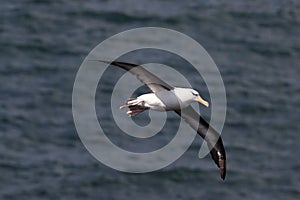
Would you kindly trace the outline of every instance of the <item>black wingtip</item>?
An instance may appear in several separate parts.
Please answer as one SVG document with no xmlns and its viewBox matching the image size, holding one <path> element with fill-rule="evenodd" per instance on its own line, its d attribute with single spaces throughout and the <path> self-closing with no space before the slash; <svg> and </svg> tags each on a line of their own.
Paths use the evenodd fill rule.
<svg viewBox="0 0 300 200">
<path fill-rule="evenodd" d="M 103 62 L 101 63 L 111 64 L 113 61 L 102 60 L 98 59 L 91 59 L 87 61 Z"/>
<path fill-rule="evenodd" d="M 213 148 L 210 153 L 211 153 L 211 156 L 217 166 L 220 170 L 220 175 L 222 180 L 225 180 L 226 174 L 226 156 L 225 151 L 220 151 L 219 149 L 219 151 L 214 148 Z"/>
<path fill-rule="evenodd" d="M 219 158 L 219 165 L 220 171 L 220 175 L 223 181 L 224 179 L 225 181 L 226 173 L 226 160 L 221 158 Z"/>
</svg>

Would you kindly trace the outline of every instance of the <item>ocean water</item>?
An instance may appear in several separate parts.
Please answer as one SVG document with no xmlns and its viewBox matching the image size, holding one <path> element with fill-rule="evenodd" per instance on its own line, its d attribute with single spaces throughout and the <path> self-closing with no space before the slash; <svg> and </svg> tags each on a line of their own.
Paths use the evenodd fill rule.
<svg viewBox="0 0 300 200">
<path fill-rule="evenodd" d="M 299 82 L 300 68 L 300 2 L 295 0 L 281 1 L 277 0 L 249 1 L 172 1 L 120 0 L 104 1 L 92 0 L 82 1 L 54 0 L 13 0 L 2 2 L 0 6 L 0 190 L 0 199 L 125 199 L 281 199 L 300 199 L 300 161 L 298 157 L 300 142 L 300 86 Z M 146 26 L 152 26 L 170 28 L 187 34 L 202 44 L 217 64 L 225 84 L 227 95 L 227 116 L 222 136 L 227 153 L 228 171 L 225 182 L 220 179 L 218 170 L 209 156 L 201 160 L 197 158 L 202 139 L 197 137 L 191 147 L 179 160 L 167 167 L 158 171 L 144 174 L 134 174 L 118 172 L 105 166 L 92 157 L 80 141 L 75 128 L 72 115 L 72 91 L 76 73 L 85 57 L 95 46 L 108 37 L 125 30 Z M 155 58 L 162 62 L 177 66 L 181 63 L 169 55 L 148 51 L 141 51 L 130 57 L 137 62 L 143 62 L 145 57 Z M 101 121 L 110 131 L 114 142 L 126 147 L 128 138 L 120 137 L 108 118 L 102 117 Z M 96 108 L 100 115 L 108 110 L 100 103 L 110 97 L 110 90 L 97 92 L 98 104 Z M 169 126 L 166 130 L 169 134 L 157 138 L 155 145 L 160 146 L 174 136 L 175 127 Z M 107 72 L 107 84 L 113 75 Z M 192 79 L 193 85 L 198 83 L 196 78 Z M 186 69 L 185 74 L 193 73 Z"/>
</svg>

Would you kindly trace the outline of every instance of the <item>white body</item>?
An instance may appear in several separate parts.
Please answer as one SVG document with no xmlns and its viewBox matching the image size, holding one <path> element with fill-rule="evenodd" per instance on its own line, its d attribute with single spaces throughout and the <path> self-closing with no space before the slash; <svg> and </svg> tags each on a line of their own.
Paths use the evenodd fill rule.
<svg viewBox="0 0 300 200">
<path fill-rule="evenodd" d="M 192 89 L 188 88 L 174 88 L 173 90 L 167 91 L 162 91 L 155 94 L 154 93 L 144 94 L 138 97 L 130 103 L 137 104 L 144 102 L 143 106 L 144 106 L 157 111 L 164 111 L 169 110 L 180 109 L 188 106 L 193 102 L 197 101 L 198 93 L 198 92 Z"/>
<path fill-rule="evenodd" d="M 147 109 L 151 109 L 162 112 L 172 110 L 180 110 L 188 106 L 194 102 L 198 102 L 208 107 L 208 102 L 207 102 L 201 98 L 198 92 L 192 89 L 188 88 L 175 88 L 169 91 L 167 90 L 163 90 L 156 93 L 152 93 L 144 94 L 136 98 L 132 98 L 127 100 L 125 105 L 121 106 L 120 109 L 129 108 L 129 111 L 127 112 L 130 116 L 134 116 Z"/>
<path fill-rule="evenodd" d="M 161 111 L 162 112 L 166 110 L 166 106 L 154 93 L 150 93 L 148 94 L 144 94 L 138 97 L 137 98 L 138 102 L 144 102 L 144 106 L 157 111 Z"/>
</svg>

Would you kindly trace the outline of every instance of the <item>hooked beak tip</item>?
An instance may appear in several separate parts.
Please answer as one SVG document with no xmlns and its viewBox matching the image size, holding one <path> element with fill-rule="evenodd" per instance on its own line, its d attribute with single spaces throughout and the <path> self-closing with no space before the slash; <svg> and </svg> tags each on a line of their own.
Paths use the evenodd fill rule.
<svg viewBox="0 0 300 200">
<path fill-rule="evenodd" d="M 209 103 L 203 99 L 199 96 L 198 95 L 197 101 L 207 107 L 209 107 Z"/>
</svg>

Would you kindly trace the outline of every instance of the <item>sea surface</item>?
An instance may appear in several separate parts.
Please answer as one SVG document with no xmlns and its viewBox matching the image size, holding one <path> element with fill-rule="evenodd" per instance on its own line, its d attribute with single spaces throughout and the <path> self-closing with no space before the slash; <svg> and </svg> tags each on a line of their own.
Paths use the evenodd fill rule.
<svg viewBox="0 0 300 200">
<path fill-rule="evenodd" d="M 264 0 L 258 1 L 210 0 L 191 1 L 169 0 L 138 0 L 85 0 L 11 0 L 1 2 L 0 7 L 0 181 L 0 199 L 4 200 L 93 199 L 109 200 L 130 199 L 181 199 L 186 200 L 201 199 L 212 200 L 255 199 L 272 200 L 283 199 L 287 200 L 300 199 L 300 81 L 300 0 Z M 218 170 L 209 156 L 198 160 L 198 152 L 202 142 L 201 137 L 196 137 L 194 143 L 180 159 L 163 169 L 151 173 L 137 174 L 119 172 L 104 165 L 94 158 L 86 149 L 77 135 L 72 114 L 72 92 L 76 74 L 83 60 L 94 47 L 110 36 L 129 29 L 149 26 L 170 28 L 188 35 L 200 43 L 211 56 L 219 68 L 226 88 L 227 98 L 227 114 L 222 136 L 227 153 L 228 172 L 225 182 L 220 179 Z M 119 130 L 110 118 L 109 111 L 111 88 L 104 90 L 99 87 L 96 100 L 97 117 L 114 142 L 124 148 L 130 148 L 127 144 L 134 145 L 139 151 L 146 151 L 161 147 L 174 137 L 177 126 L 168 126 L 153 144 L 151 141 L 139 148 L 139 141 L 126 136 L 119 137 Z M 152 51 L 142 51 L 128 57 L 134 62 L 143 63 L 146 58 L 179 67 L 182 62 L 176 62 L 176 56 Z M 201 92 L 201 82 L 191 75 L 191 84 Z M 108 70 L 102 81 L 108 85 L 114 75 Z M 141 114 L 136 123 L 147 123 L 147 116 Z M 185 74 L 192 74 L 189 68 L 181 68 Z M 170 115 L 176 122 L 175 115 Z"/>
</svg>

